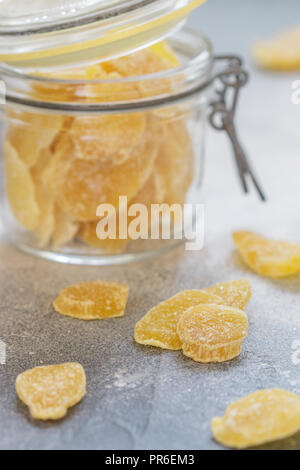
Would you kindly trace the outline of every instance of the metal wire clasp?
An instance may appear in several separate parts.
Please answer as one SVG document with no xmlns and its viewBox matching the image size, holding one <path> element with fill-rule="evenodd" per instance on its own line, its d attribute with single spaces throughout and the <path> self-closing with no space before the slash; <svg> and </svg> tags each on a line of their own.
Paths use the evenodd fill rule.
<svg viewBox="0 0 300 470">
<path fill-rule="evenodd" d="M 214 129 L 221 131 L 225 131 L 228 135 L 232 144 L 237 167 L 242 186 L 246 194 L 249 192 L 247 177 L 252 181 L 262 201 L 267 200 L 264 193 L 256 178 L 237 135 L 235 121 L 235 117 L 240 89 L 247 84 L 249 77 L 248 73 L 244 70 L 242 61 L 239 57 L 233 56 L 216 56 L 214 61 L 223 61 L 227 62 L 226 68 L 215 76 L 213 80 L 215 87 L 215 91 L 217 95 L 217 99 L 211 103 L 211 110 L 209 118 L 210 122 Z"/>
</svg>

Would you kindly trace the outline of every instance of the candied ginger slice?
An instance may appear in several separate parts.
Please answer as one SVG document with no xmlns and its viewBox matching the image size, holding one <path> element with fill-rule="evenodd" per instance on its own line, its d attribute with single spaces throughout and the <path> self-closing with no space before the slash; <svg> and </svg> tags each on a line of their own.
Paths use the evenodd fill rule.
<svg viewBox="0 0 300 470">
<path fill-rule="evenodd" d="M 169 204 L 180 203 L 184 203 L 188 189 L 189 189 L 194 177 L 194 155 L 190 136 L 187 129 L 184 120 L 174 122 L 163 125 L 163 139 L 155 165 L 157 172 L 160 176 L 166 191 L 166 202 Z"/>
<path fill-rule="evenodd" d="M 89 117 L 79 117 L 75 118 L 71 129 L 71 134 L 75 144 L 76 157 L 88 160 L 95 160 L 99 159 L 105 162 L 107 161 L 113 164 L 121 164 L 129 158 L 133 150 L 141 141 L 144 135 L 146 128 L 146 114 L 142 112 L 127 113 L 110 115 L 100 115 Z M 124 81 L 120 81 L 121 75 L 115 72 L 111 73 L 106 73 L 99 64 L 87 68 L 86 74 L 89 79 L 98 80 L 86 86 L 86 100 L 90 103 L 100 103 L 118 102 L 135 100 L 139 98 L 139 92 L 134 84 Z"/>
<path fill-rule="evenodd" d="M 151 74 L 170 69 L 170 63 L 155 51 L 150 48 L 147 48 L 128 55 L 117 58 L 100 64 L 103 70 L 108 73 L 114 72 L 119 74 L 124 77 L 139 77 L 145 75 Z"/>
<path fill-rule="evenodd" d="M 97 234 L 97 228 L 98 222 L 81 223 L 80 236 L 85 243 L 98 249 L 103 253 L 118 254 L 123 253 L 130 241 L 130 237 L 128 233 L 128 228 L 133 218 L 127 215 L 123 214 L 124 217 L 120 218 L 120 214 L 117 212 L 116 229 L 116 239 L 104 238 L 99 238 Z M 162 187 L 159 184 L 157 176 L 154 172 L 146 183 L 129 205 L 128 210 L 135 204 L 144 204 L 149 209 L 151 208 L 151 204 L 157 204 L 162 202 L 165 194 Z M 120 230 L 126 234 L 127 232 L 127 238 L 120 238 Z M 148 220 L 148 228 L 150 228 L 151 220 Z M 120 227 L 120 223 L 125 226 Z"/>
<path fill-rule="evenodd" d="M 19 375 L 16 380 L 16 390 L 19 397 L 29 408 L 33 418 L 41 420 L 57 420 L 63 418 L 67 413 L 68 408 L 72 407 L 81 401 L 86 393 L 86 379 L 83 367 L 77 363 L 68 363 L 64 364 L 39 367 L 24 372 Z"/>
<path fill-rule="evenodd" d="M 4 168 L 6 184 L 6 193 L 12 212 L 19 223 L 25 228 L 31 231 L 36 229 L 39 222 L 40 211 L 36 200 L 34 182 L 29 170 L 19 157 L 18 153 L 10 143 L 6 141 L 4 145 Z"/>
<path fill-rule="evenodd" d="M 85 101 L 86 91 L 86 85 L 81 82 L 87 78 L 86 73 L 86 68 L 82 67 L 77 69 L 73 68 L 53 72 L 41 73 L 35 73 L 35 76 L 39 78 L 33 83 L 32 90 L 34 96 L 37 100 L 60 102 L 80 102 Z M 78 81 L 78 83 L 66 83 L 69 81 Z M 59 84 L 58 80 L 65 80 Z"/>
<path fill-rule="evenodd" d="M 37 163 L 31 170 L 32 175 L 35 187 L 35 193 L 36 199 L 39 209 L 39 222 L 37 227 L 34 231 L 38 244 L 40 248 L 45 248 L 49 243 L 53 234 L 55 226 L 54 201 L 47 191 L 42 180 L 42 173 L 45 166 L 52 156 L 50 150 L 43 150 L 40 155 Z"/>
<path fill-rule="evenodd" d="M 119 254 L 124 252 L 129 242 L 129 239 L 102 239 L 98 238 L 97 233 L 97 226 L 98 222 L 91 222 L 89 223 L 85 223 L 81 225 L 80 231 L 79 235 L 86 244 L 96 248 L 100 250 L 100 252 L 114 254 Z"/>
<path fill-rule="evenodd" d="M 63 125 L 64 120 L 62 116 L 23 112 L 13 112 L 10 117 L 7 137 L 18 153 L 21 160 L 30 168 L 37 163 L 41 150 L 49 148 L 58 134 Z"/>
<path fill-rule="evenodd" d="M 40 213 L 38 225 L 34 232 L 35 235 L 38 241 L 39 247 L 43 248 L 49 244 L 55 228 L 55 222 L 54 203 L 53 198 L 49 195 L 44 186 L 38 174 L 34 170 L 32 173 L 35 186 L 36 199 L 39 209 L 39 213 Z"/>
<path fill-rule="evenodd" d="M 108 73 L 116 72 L 117 73 L 124 77 L 139 77 L 169 70 L 177 66 L 178 64 L 174 65 L 176 58 L 172 50 L 166 45 L 150 47 L 126 56 L 121 57 L 107 62 L 101 63 L 101 67 Z M 153 76 L 151 79 L 137 80 L 136 85 L 141 96 L 145 98 L 153 96 L 169 94 L 174 91 L 176 84 L 177 86 L 176 80 L 169 78 L 157 78 Z"/>
<path fill-rule="evenodd" d="M 251 232 L 243 231 L 238 231 L 233 234 L 234 242 L 238 251 L 242 258 L 249 267 L 259 274 L 266 276 L 277 278 L 288 276 L 296 273 L 300 271 L 300 244 L 297 244 L 269 239 Z"/>
<path fill-rule="evenodd" d="M 61 210 L 77 221 L 84 222 L 91 222 L 97 220 L 97 209 L 100 204 L 112 204 L 117 210 L 119 205 L 119 196 L 127 196 L 128 203 L 133 199 L 148 179 L 152 172 L 154 163 L 158 153 L 160 138 L 158 134 L 148 132 L 141 144 L 136 147 L 131 157 L 125 163 L 115 166 L 105 164 L 100 160 L 88 161 L 74 158 L 74 146 L 72 141 L 64 139 L 57 144 L 55 153 L 44 172 L 43 177 L 47 190 L 52 194 Z"/>
<path fill-rule="evenodd" d="M 151 46 L 151 51 L 166 62 L 170 67 L 171 68 L 176 68 L 180 66 L 181 64 L 179 58 L 177 57 L 175 53 L 165 40 L 161 42 Z"/>
<path fill-rule="evenodd" d="M 199 290 L 188 290 L 179 293 L 173 297 L 161 303 L 152 309 L 136 324 L 134 333 L 135 341 L 141 344 L 159 347 L 164 349 L 179 350 L 182 348 L 182 343 L 177 333 L 177 325 L 179 320 L 184 312 L 191 307 L 204 303 L 218 302 L 222 300 L 219 297 L 211 295 Z"/>
<path fill-rule="evenodd" d="M 145 134 L 146 126 L 146 118 L 144 113 L 126 113 L 119 115 L 106 115 L 90 117 L 76 117 L 70 132 L 75 145 L 75 156 L 84 160 L 98 160 L 102 162 L 110 162 L 114 164 L 121 164 L 130 158 L 134 149 L 142 140 Z"/>
<path fill-rule="evenodd" d="M 77 234 L 79 230 L 79 224 L 66 214 L 57 208 L 55 210 L 55 218 L 54 216 L 55 224 L 52 242 L 54 249 L 58 249 L 69 243 L 73 241 Z"/>
<path fill-rule="evenodd" d="M 122 75 L 117 72 L 106 73 L 102 68 L 100 64 L 87 69 L 87 79 L 97 80 L 88 84 L 86 88 L 86 98 L 87 102 L 105 103 L 131 101 L 136 100 L 140 98 L 140 93 L 136 84 L 133 80 L 133 82 L 122 80 Z"/>
<path fill-rule="evenodd" d="M 255 44 L 253 48 L 253 53 L 254 59 L 258 65 L 262 68 L 278 71 L 287 71 L 300 70 L 300 26 L 275 37 L 267 41 L 260 41 Z"/>
<path fill-rule="evenodd" d="M 234 281 L 221 283 L 214 286 L 203 289 L 203 291 L 209 294 L 216 295 L 222 298 L 224 305 L 233 307 L 238 308 L 243 310 L 249 302 L 251 295 L 251 286 L 250 282 L 246 279 L 240 279 Z"/>
<path fill-rule="evenodd" d="M 232 359 L 240 354 L 242 346 L 242 342 L 248 333 L 248 319 L 246 315 L 242 310 L 222 305 L 212 304 L 200 304 L 185 311 L 179 320 L 177 327 L 177 333 L 182 345 L 183 353 L 187 356 L 198 362 L 206 363 L 211 362 L 224 362 Z"/>
<path fill-rule="evenodd" d="M 300 430 L 300 396 L 285 390 L 277 389 L 267 389 L 255 392 L 243 398 L 228 406 L 224 416 L 213 419 L 211 425 L 214 437 L 218 442 L 227 447 L 241 449 L 256 446 L 288 437 L 294 434 Z"/>
<path fill-rule="evenodd" d="M 119 283 L 100 281 L 96 281 L 77 284 L 63 289 L 54 303 L 55 310 L 60 314 L 83 320 L 93 320 L 110 318 L 115 317 L 120 317 L 124 315 L 128 297 L 129 290 L 128 286 Z"/>
</svg>

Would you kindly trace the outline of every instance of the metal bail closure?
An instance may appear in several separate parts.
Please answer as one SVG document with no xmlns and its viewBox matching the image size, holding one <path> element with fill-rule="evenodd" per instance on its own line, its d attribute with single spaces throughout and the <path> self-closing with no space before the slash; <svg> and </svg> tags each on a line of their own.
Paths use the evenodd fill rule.
<svg viewBox="0 0 300 470">
<path fill-rule="evenodd" d="M 219 131 L 225 131 L 228 135 L 232 144 L 237 167 L 243 189 L 245 193 L 249 192 L 247 177 L 251 180 L 262 201 L 266 201 L 266 197 L 257 180 L 237 135 L 235 121 L 235 117 L 240 89 L 247 84 L 249 77 L 248 73 L 244 70 L 242 61 L 239 57 L 231 56 L 215 56 L 215 61 L 226 61 L 228 64 L 226 68 L 215 76 L 213 80 L 215 84 L 215 89 L 218 99 L 211 103 L 211 112 L 209 118 L 211 124 L 213 128 Z"/>
</svg>

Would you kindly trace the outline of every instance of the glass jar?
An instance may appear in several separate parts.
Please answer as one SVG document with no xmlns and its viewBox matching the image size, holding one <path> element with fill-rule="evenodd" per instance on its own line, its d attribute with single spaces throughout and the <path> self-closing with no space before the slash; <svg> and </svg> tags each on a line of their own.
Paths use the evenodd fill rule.
<svg viewBox="0 0 300 470">
<path fill-rule="evenodd" d="M 132 241 L 129 236 L 103 239 L 99 239 L 96 231 L 99 220 L 99 204 L 111 204 L 119 216 L 121 198 L 127 197 L 128 208 L 135 204 L 143 204 L 148 208 L 153 204 L 172 204 L 199 203 L 203 160 L 204 132 L 209 94 L 208 87 L 199 92 L 195 91 L 211 78 L 212 54 L 210 43 L 198 33 L 185 29 L 172 36 L 168 41 L 121 58 L 82 68 L 72 69 L 72 81 L 69 70 L 43 75 L 33 76 L 2 66 L 1 74 L 6 84 L 7 101 L 4 116 L 4 202 L 1 206 L 2 219 L 9 238 L 19 249 L 58 261 L 88 264 L 119 263 L 159 253 L 181 242 L 172 236 L 168 240 L 143 238 Z M 117 231 L 121 228 L 117 219 Z"/>
<path fill-rule="evenodd" d="M 196 213 L 189 212 L 189 218 L 185 218 L 185 209 L 201 203 L 201 183 L 203 170 L 204 133 L 211 96 L 212 72 L 214 59 L 210 42 L 200 34 L 183 26 L 188 13 L 205 0 L 114 1 L 95 0 L 68 11 L 69 2 L 56 2 L 56 8 L 37 12 L 37 4 L 41 8 L 42 1 L 34 0 L 27 11 L 9 10 L 0 29 L 1 45 L 10 43 L 11 53 L 0 45 L 0 76 L 6 86 L 6 105 L 2 108 L 3 154 L 3 183 L 1 215 L 8 239 L 20 249 L 47 259 L 76 264 L 103 265 L 132 261 L 161 253 L 182 242 L 186 231 L 193 234 Z M 170 225 L 164 233 L 163 228 L 166 222 Z M 224 117 L 224 109 L 216 108 L 220 112 Z"/>
</svg>

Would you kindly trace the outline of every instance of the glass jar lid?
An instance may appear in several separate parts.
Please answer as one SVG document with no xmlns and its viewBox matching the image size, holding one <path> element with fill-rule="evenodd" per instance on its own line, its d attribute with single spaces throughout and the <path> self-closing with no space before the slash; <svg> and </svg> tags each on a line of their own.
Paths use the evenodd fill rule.
<svg viewBox="0 0 300 470">
<path fill-rule="evenodd" d="M 149 45 L 158 41 L 170 34 L 181 25 L 191 11 L 207 0 L 26 0 L 26 2 L 11 2 L 11 0 L 0 0 L 0 61 L 19 68 L 30 68 L 68 66 L 90 61 L 96 58 L 105 60 L 109 57 L 116 57 Z"/>
</svg>

